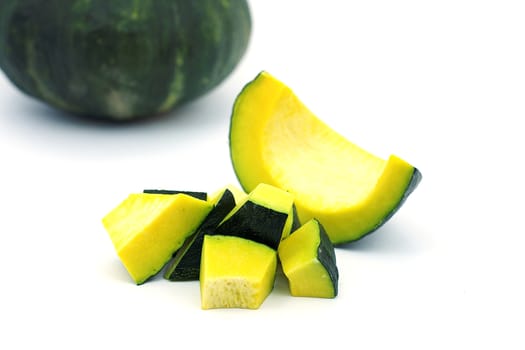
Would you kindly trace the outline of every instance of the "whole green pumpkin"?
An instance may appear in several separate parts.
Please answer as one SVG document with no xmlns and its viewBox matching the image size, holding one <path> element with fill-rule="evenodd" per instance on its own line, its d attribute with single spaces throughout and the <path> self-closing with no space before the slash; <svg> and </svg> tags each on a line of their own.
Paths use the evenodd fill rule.
<svg viewBox="0 0 525 350">
<path fill-rule="evenodd" d="M 247 0 L 0 0 L 0 67 L 13 84 L 26 93 L 62 110 L 77 114 L 113 120 L 130 120 L 166 112 L 185 101 L 193 100 L 215 87 L 233 71 L 247 49 L 252 25 Z"/>
</svg>

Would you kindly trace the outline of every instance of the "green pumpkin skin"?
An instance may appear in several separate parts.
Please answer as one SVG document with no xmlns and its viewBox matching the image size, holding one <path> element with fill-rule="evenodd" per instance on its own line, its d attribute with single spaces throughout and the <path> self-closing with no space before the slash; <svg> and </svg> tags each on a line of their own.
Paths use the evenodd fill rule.
<svg viewBox="0 0 525 350">
<path fill-rule="evenodd" d="M 71 113 L 119 121 L 136 119 L 166 112 L 186 101 L 193 100 L 217 86 L 230 74 L 240 61 L 248 46 L 252 25 L 249 7 L 246 0 L 201 0 L 197 1 L 175 0 L 45 0 L 1 0 L 0 5 L 0 67 L 13 84 L 26 93 L 55 107 Z"/>
</svg>

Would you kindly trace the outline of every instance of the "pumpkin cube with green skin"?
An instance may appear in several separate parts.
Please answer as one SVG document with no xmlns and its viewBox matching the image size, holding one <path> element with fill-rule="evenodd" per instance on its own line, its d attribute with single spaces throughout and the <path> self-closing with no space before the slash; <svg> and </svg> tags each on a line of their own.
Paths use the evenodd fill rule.
<svg viewBox="0 0 525 350">
<path fill-rule="evenodd" d="M 322 225 L 316 219 L 311 219 L 306 223 L 281 242 L 278 251 L 279 257 L 283 271 L 289 282 L 290 293 L 294 296 L 329 298 L 334 298 L 338 292 L 338 272 L 334 248 Z"/>
<path fill-rule="evenodd" d="M 268 245 L 271 248 L 276 250 L 282 239 L 289 235 L 293 226 L 294 218 L 294 197 L 289 193 L 277 187 L 262 183 L 257 186 L 225 217 L 212 234 L 225 235 L 234 235 Z"/>
<path fill-rule="evenodd" d="M 198 199 L 185 194 L 168 195 L 164 194 L 137 193 L 130 195 L 103 218 L 103 224 L 109 235 L 116 251 L 122 263 L 136 284 L 141 284 L 160 271 L 173 255 L 182 245 L 187 237 L 193 233 L 208 214 L 212 207 L 210 202 Z"/>
<path fill-rule="evenodd" d="M 273 289 L 277 264 L 277 252 L 264 244 L 240 237 L 234 236 L 212 235 L 205 235 L 202 250 L 200 274 L 201 305 L 202 309 L 229 308 L 258 309 Z"/>
<path fill-rule="evenodd" d="M 165 279 L 173 281 L 179 281 L 198 280 L 200 271 L 200 265 L 203 241 L 205 233 L 215 229 L 225 216 L 235 207 L 236 203 L 235 195 L 229 188 L 225 188 L 217 194 L 211 197 L 210 201 L 213 205 L 213 209 L 208 214 L 194 234 L 187 238 L 181 248 L 177 250 L 167 267 L 164 274 Z"/>
</svg>

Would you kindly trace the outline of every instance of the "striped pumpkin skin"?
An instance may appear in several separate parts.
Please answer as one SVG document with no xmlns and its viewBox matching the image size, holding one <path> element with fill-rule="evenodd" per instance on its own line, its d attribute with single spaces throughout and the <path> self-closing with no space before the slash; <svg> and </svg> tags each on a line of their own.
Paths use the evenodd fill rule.
<svg viewBox="0 0 525 350">
<path fill-rule="evenodd" d="M 240 61 L 248 46 L 252 26 L 249 8 L 246 0 L 201 0 L 197 1 L 175 0 L 2 0 L 0 4 L 0 67 L 13 84 L 26 93 L 55 107 L 76 114 L 121 121 L 141 118 L 167 112 L 183 102 L 193 100 L 217 86 L 230 74 Z"/>
</svg>

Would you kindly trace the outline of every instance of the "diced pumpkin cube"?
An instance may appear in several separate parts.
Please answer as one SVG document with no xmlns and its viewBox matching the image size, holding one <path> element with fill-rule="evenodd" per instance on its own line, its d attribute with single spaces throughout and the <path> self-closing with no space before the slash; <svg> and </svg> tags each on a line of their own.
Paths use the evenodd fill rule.
<svg viewBox="0 0 525 350">
<path fill-rule="evenodd" d="M 225 188 L 219 193 L 213 196 L 208 200 L 213 204 L 213 208 L 202 222 L 197 231 L 187 238 L 181 248 L 177 250 L 174 256 L 166 267 L 164 275 L 165 279 L 173 281 L 177 281 L 198 280 L 200 272 L 200 265 L 204 235 L 208 232 L 214 230 L 226 215 L 234 208 L 236 203 L 234 195 L 229 188 Z"/>
<path fill-rule="evenodd" d="M 338 273 L 334 248 L 322 225 L 316 219 L 311 219 L 281 242 L 278 252 L 283 271 L 289 282 L 290 293 L 294 296 L 332 298 L 336 297 L 338 290 Z"/>
<path fill-rule="evenodd" d="M 274 287 L 274 283 L 277 263 L 277 255 L 276 251 L 263 244 L 243 238 L 234 236 L 212 235 L 205 235 L 203 244 L 200 274 L 201 305 L 203 309 L 224 308 L 235 308 L 258 309 Z"/>
<path fill-rule="evenodd" d="M 284 237 L 288 236 L 291 231 L 294 219 L 294 199 L 291 194 L 274 186 L 261 183 L 240 202 L 236 206 L 224 219 L 215 230 L 213 234 L 224 235 L 233 235 L 241 237 L 265 244 L 276 250 L 280 242 Z"/>
<path fill-rule="evenodd" d="M 180 248 L 186 238 L 194 232 L 212 208 L 212 203 L 198 199 L 185 194 L 168 195 L 162 194 L 136 193 L 129 196 L 103 218 L 103 224 L 109 235 L 121 261 L 136 284 L 142 284 L 149 278 L 155 275 L 169 260 L 176 250 Z"/>
</svg>

